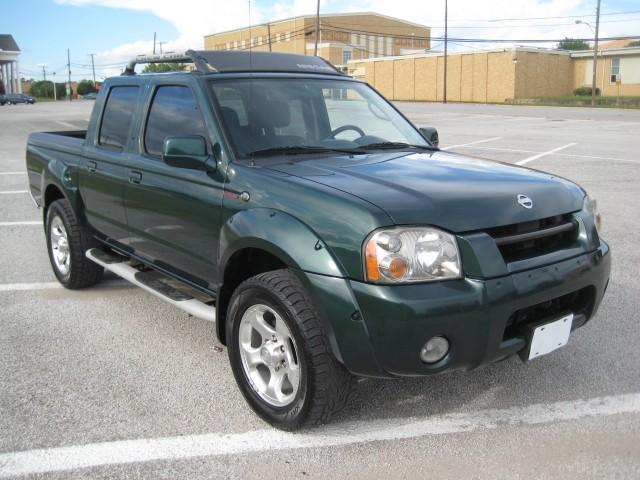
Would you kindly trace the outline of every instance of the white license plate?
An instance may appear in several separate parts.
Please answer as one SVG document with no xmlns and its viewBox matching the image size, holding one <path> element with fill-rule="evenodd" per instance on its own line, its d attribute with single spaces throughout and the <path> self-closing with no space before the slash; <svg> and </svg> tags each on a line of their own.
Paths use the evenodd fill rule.
<svg viewBox="0 0 640 480">
<path fill-rule="evenodd" d="M 573 318 L 573 314 L 571 314 L 552 322 L 539 326 L 535 329 L 533 334 L 528 358 L 529 360 L 549 353 L 567 344 L 570 336 Z"/>
</svg>

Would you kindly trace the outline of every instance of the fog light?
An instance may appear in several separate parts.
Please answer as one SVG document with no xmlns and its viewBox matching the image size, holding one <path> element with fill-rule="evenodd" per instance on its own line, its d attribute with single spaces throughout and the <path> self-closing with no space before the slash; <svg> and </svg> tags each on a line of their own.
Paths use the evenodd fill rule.
<svg viewBox="0 0 640 480">
<path fill-rule="evenodd" d="M 420 351 L 420 357 L 423 362 L 428 363 L 435 363 L 443 359 L 448 353 L 450 345 L 448 340 L 442 336 L 435 336 L 428 340 Z"/>
</svg>

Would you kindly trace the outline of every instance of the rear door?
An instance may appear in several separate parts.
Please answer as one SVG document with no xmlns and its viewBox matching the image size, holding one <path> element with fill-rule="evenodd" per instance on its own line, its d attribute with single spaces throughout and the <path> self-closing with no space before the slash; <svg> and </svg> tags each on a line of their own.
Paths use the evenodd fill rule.
<svg viewBox="0 0 640 480">
<path fill-rule="evenodd" d="M 127 174 L 130 180 L 125 189 L 125 204 L 129 229 L 135 254 L 154 263 L 159 267 L 207 289 L 216 290 L 217 286 L 216 271 L 224 177 L 224 168 L 212 173 L 196 170 L 172 167 L 164 163 L 161 158 L 163 141 L 168 136 L 200 135 L 207 140 L 209 155 L 213 151 L 213 147 L 219 140 L 217 125 L 211 125 L 213 116 L 209 115 L 207 124 L 200 105 L 208 105 L 207 100 L 199 88 L 195 88 L 188 82 L 178 82 L 168 79 L 161 81 L 153 87 L 143 120 L 138 143 L 139 152 L 131 161 Z"/>
<path fill-rule="evenodd" d="M 142 86 L 130 85 L 114 85 L 110 87 L 95 127 L 93 136 L 88 138 L 84 153 L 85 165 L 80 170 L 79 186 L 88 222 L 99 232 L 113 240 L 123 244 L 127 244 L 128 229 L 123 200 L 124 188 L 127 182 L 127 147 L 131 142 L 135 115 Z"/>
</svg>

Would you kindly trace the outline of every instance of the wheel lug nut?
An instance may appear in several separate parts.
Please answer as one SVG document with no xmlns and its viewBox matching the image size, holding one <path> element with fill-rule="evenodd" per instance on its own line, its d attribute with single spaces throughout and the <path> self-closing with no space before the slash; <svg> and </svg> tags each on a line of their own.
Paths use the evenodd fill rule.
<svg viewBox="0 0 640 480">
<path fill-rule="evenodd" d="M 281 346 L 280 348 L 281 352 L 283 352 L 284 354 L 285 350 L 284 346 Z"/>
</svg>

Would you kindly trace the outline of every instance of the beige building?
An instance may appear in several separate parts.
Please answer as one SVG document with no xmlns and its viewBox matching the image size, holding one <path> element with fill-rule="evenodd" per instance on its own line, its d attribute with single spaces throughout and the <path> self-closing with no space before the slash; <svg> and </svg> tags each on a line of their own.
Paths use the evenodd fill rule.
<svg viewBox="0 0 640 480">
<path fill-rule="evenodd" d="M 344 14 L 321 14 L 320 19 L 318 54 L 336 66 L 346 68 L 348 61 L 388 56 L 406 55 L 413 53 L 424 52 L 430 49 L 430 28 L 425 26 L 375 13 L 365 12 Z M 205 36 L 205 50 L 256 50 L 304 54 L 313 55 L 316 36 L 316 15 L 309 15 L 285 19 L 263 24 Z"/>
<path fill-rule="evenodd" d="M 447 62 L 447 101 L 503 103 L 521 99 L 548 96 L 571 95 L 576 87 L 591 85 L 593 51 L 566 51 L 521 47 L 480 52 L 449 54 Z M 444 56 L 441 52 L 415 55 L 356 60 L 348 63 L 348 72 L 366 81 L 390 99 L 397 100 L 442 101 L 444 89 Z M 605 96 L 640 95 L 640 47 L 624 47 L 599 50 L 597 69 L 597 86 Z"/>
</svg>

